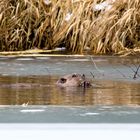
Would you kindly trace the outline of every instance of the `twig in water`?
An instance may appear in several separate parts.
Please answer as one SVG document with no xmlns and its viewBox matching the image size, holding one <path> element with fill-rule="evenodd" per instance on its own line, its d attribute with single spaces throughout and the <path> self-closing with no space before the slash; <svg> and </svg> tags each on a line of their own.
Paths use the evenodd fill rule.
<svg viewBox="0 0 140 140">
<path fill-rule="evenodd" d="M 137 77 L 140 66 L 140 63 L 136 70 L 134 74 L 133 79 L 136 79 Z"/>
<path fill-rule="evenodd" d="M 137 68 L 139 71 L 139 65 L 138 67 L 135 65 L 134 65 L 136 69 L 136 70 L 131 67 L 131 66 L 124 64 L 124 65 L 128 67 L 133 71 L 131 72 L 135 72 L 134 73 L 133 79 L 138 78 L 136 76 L 140 77 L 140 76 L 137 71 Z"/>
<path fill-rule="evenodd" d="M 94 76 L 92 72 L 90 72 L 91 76 L 92 74 L 93 80 L 95 76 Z"/>
<path fill-rule="evenodd" d="M 126 74 L 125 76 L 121 71 L 114 67 L 113 68 L 117 71 L 125 78 L 126 78 Z"/>
<path fill-rule="evenodd" d="M 50 77 L 51 74 L 48 68 L 46 66 L 45 71 L 46 69 Z"/>
<path fill-rule="evenodd" d="M 91 56 L 90 57 L 91 61 L 93 64 L 96 70 L 103 75 L 104 75 L 103 71 L 99 69 Z"/>
</svg>

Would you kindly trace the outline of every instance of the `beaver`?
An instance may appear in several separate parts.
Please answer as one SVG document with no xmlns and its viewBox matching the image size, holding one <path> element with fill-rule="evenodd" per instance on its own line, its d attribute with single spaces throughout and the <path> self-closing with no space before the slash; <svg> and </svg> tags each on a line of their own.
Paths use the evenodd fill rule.
<svg viewBox="0 0 140 140">
<path fill-rule="evenodd" d="M 90 81 L 87 80 L 84 74 L 80 75 L 82 74 L 73 73 L 72 74 L 66 75 L 62 77 L 56 82 L 57 86 L 62 87 L 82 87 L 87 88 L 85 87 L 90 87 L 91 85 Z"/>
</svg>

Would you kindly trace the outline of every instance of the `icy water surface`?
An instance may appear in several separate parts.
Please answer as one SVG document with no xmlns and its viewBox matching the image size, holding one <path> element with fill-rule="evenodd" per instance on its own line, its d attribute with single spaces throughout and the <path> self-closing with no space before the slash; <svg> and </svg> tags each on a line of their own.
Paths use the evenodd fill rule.
<svg viewBox="0 0 140 140">
<path fill-rule="evenodd" d="M 140 82 L 139 71 L 135 76 L 135 72 L 137 69 L 140 61 L 136 58 L 100 57 L 93 57 L 92 59 L 89 57 L 69 57 L 71 56 L 63 57 L 51 57 L 0 57 L 0 62 L 0 122 L 83 122 L 87 123 L 91 122 L 129 122 L 127 123 L 136 122 L 140 122 Z M 93 87 L 84 89 L 79 87 L 77 88 L 60 88 L 56 86 L 56 82 L 60 76 L 70 73 L 79 73 L 84 74 L 93 82 Z"/>
<path fill-rule="evenodd" d="M 1 106 L 0 111 L 0 123 L 27 123 L 140 123 L 140 108 L 135 106 L 131 107 L 125 106 L 29 106 L 25 107 L 21 106 Z"/>
</svg>

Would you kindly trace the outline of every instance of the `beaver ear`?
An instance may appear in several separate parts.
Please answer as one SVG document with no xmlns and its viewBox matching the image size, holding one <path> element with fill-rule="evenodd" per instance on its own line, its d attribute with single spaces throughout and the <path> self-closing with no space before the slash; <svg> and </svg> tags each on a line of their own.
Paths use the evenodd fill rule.
<svg viewBox="0 0 140 140">
<path fill-rule="evenodd" d="M 73 74 L 72 77 L 72 78 L 77 77 L 77 74 Z"/>
<path fill-rule="evenodd" d="M 82 78 L 85 79 L 85 74 L 84 75 L 83 73 Z"/>
<path fill-rule="evenodd" d="M 60 80 L 61 83 L 65 83 L 67 80 L 68 79 L 62 78 Z"/>
</svg>

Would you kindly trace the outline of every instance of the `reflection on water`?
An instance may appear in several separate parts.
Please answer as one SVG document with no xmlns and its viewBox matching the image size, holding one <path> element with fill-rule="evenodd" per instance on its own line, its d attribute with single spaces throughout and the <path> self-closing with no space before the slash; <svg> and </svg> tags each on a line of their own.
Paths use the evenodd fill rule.
<svg viewBox="0 0 140 140">
<path fill-rule="evenodd" d="M 59 78 L 56 76 L 26 76 L 22 77 L 14 76 L 1 76 L 0 79 L 0 105 L 20 105 L 24 104 L 35 105 L 140 105 L 140 84 L 138 83 L 125 82 L 124 80 L 123 82 L 117 81 L 102 81 L 104 80 L 92 81 L 94 82 L 96 86 L 92 88 L 82 89 L 84 88 L 66 88 L 62 89 L 58 87 L 55 85 L 56 81 Z"/>
</svg>

